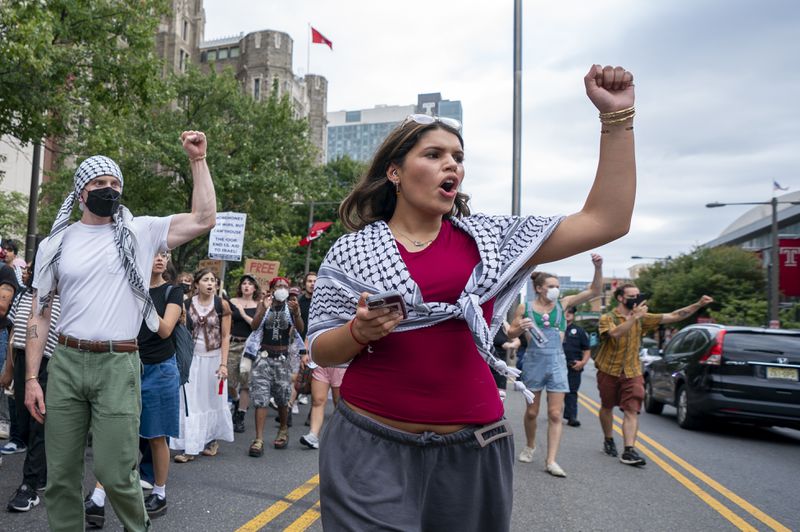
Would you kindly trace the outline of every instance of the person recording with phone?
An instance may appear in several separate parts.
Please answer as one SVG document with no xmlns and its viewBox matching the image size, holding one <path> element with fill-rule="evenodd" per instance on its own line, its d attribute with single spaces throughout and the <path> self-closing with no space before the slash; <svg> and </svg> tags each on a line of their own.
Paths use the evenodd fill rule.
<svg viewBox="0 0 800 532">
<path fill-rule="evenodd" d="M 321 436 L 319 476 L 322 526 L 327 530 L 509 530 L 513 500 L 514 439 L 490 369 L 515 380 L 520 373 L 492 355 L 493 339 L 503 318 L 536 265 L 575 255 L 621 237 L 629 229 L 634 200 L 636 177 L 632 123 L 634 95 L 631 73 L 620 67 L 593 65 L 583 79 L 587 95 L 601 114 L 600 153 L 596 176 L 587 200 L 578 213 L 565 217 L 471 215 L 467 196 L 460 191 L 465 175 L 465 151 L 460 122 L 451 118 L 412 113 L 391 132 L 377 150 L 368 169 L 339 207 L 340 219 L 349 231 L 330 248 L 319 271 L 310 313 L 309 351 L 316 364 L 329 367 L 351 362 L 342 382 L 340 403 Z M 386 291 L 398 291 L 409 315 L 385 306 L 368 309 L 367 297 Z M 513 387 L 532 402 L 533 394 L 518 380 Z"/>
<path fill-rule="evenodd" d="M 644 397 L 644 383 L 639 356 L 641 337 L 653 331 L 661 324 L 675 323 L 686 319 L 714 301 L 710 296 L 704 295 L 695 304 L 664 314 L 653 314 L 648 312 L 647 301 L 634 284 L 627 283 L 615 288 L 614 297 L 618 304 L 613 310 L 601 316 L 598 327 L 600 345 L 595 360 L 597 371 L 597 384 L 601 400 L 599 419 L 604 436 L 604 452 L 613 458 L 619 455 L 612 436 L 613 424 L 613 407 L 618 406 L 624 413 L 622 428 L 625 449 L 619 459 L 624 464 L 643 467 L 647 462 L 636 451 L 635 446 L 638 430 L 638 417 Z"/>
</svg>

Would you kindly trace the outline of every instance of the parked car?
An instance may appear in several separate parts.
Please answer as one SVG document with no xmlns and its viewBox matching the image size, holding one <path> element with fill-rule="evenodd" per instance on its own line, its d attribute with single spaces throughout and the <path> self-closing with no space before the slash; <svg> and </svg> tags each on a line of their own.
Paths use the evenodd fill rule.
<svg viewBox="0 0 800 532">
<path fill-rule="evenodd" d="M 656 359 L 645 366 L 645 411 L 652 414 L 660 414 L 665 404 L 676 406 L 678 424 L 685 429 L 700 428 L 707 417 L 744 422 L 766 426 L 781 426 L 800 429 L 800 330 L 768 329 L 710 324 L 697 324 L 685 328 L 675 335 Z"/>
</svg>

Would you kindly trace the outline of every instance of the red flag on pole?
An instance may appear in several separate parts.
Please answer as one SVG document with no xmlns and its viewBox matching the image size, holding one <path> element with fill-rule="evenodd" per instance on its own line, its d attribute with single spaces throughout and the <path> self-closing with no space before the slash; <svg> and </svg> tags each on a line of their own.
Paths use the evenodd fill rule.
<svg viewBox="0 0 800 532">
<path fill-rule="evenodd" d="M 332 51 L 332 41 L 328 39 L 324 36 L 317 30 L 311 26 L 312 38 L 312 42 L 315 43 L 324 44 L 328 45 Z"/>
<path fill-rule="evenodd" d="M 305 246 L 310 245 L 310 243 L 320 237 L 332 224 L 332 222 L 315 222 L 312 226 L 310 230 L 308 235 L 301 240 L 298 245 L 301 246 Z"/>
</svg>

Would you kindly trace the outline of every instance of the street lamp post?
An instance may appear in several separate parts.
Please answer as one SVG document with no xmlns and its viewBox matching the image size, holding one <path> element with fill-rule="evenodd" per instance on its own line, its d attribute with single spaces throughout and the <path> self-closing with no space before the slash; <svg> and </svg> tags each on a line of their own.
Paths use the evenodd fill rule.
<svg viewBox="0 0 800 532">
<path fill-rule="evenodd" d="M 707 208 L 715 208 L 733 205 L 771 205 L 770 255 L 770 262 L 768 271 L 769 277 L 768 318 L 770 327 L 774 324 L 779 325 L 779 248 L 778 229 L 777 206 L 780 204 L 800 205 L 800 201 L 780 201 L 774 196 L 771 201 L 755 202 L 746 202 L 724 203 L 717 202 L 705 204 Z"/>
</svg>

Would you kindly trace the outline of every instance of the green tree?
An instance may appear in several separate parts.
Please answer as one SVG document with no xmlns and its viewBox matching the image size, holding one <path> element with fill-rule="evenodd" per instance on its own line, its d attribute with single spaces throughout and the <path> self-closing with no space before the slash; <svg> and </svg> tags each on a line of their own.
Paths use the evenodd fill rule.
<svg viewBox="0 0 800 532">
<path fill-rule="evenodd" d="M 744 301 L 758 302 L 765 299 L 765 276 L 760 261 L 756 255 L 737 247 L 717 247 L 715 248 L 697 248 L 690 253 L 682 255 L 667 262 L 655 264 L 642 271 L 636 282 L 642 292 L 648 294 L 648 302 L 651 312 L 666 312 L 683 307 L 695 302 L 704 294 L 714 297 L 715 301 L 711 308 L 713 314 L 721 322 L 725 322 L 723 318 L 736 314 Z M 761 316 L 760 324 L 765 320 L 766 308 Z M 747 304 L 748 314 L 753 312 L 752 305 Z"/>
<path fill-rule="evenodd" d="M 0 7 L 0 134 L 11 134 L 25 143 L 36 141 L 46 136 L 78 135 L 95 124 L 83 118 L 96 106 L 118 113 L 158 99 L 161 89 L 160 64 L 155 55 L 153 39 L 160 17 L 168 12 L 169 0 L 141 0 L 135 1 L 99 0 L 4 0 Z"/>
<path fill-rule="evenodd" d="M 324 195 L 327 189 L 321 183 L 321 170 L 315 164 L 316 151 L 308 139 L 307 121 L 297 118 L 288 97 L 279 97 L 274 89 L 264 102 L 257 102 L 243 92 L 232 72 L 204 74 L 192 67 L 187 73 L 169 79 L 167 97 L 175 103 L 159 102 L 136 113 L 117 114 L 98 108 L 91 118 L 95 127 L 68 144 L 59 178 L 43 186 L 45 199 L 40 228 L 44 233 L 48 231 L 63 198 L 72 188 L 73 160 L 95 153 L 102 153 L 115 159 L 121 166 L 125 180 L 123 202 L 136 215 L 163 215 L 191 210 L 192 179 L 187 159 L 178 138 L 179 132 L 189 129 L 204 130 L 209 141 L 208 162 L 216 188 L 218 210 L 248 213 L 243 257 L 274 258 L 279 248 L 281 256 L 289 252 L 277 244 L 289 238 L 296 244 L 305 232 L 305 217 L 291 204 L 317 193 Z M 173 259 L 178 269 L 193 269 L 198 261 L 206 257 L 208 238 L 204 237 L 185 244 L 173 252 Z M 235 270 L 236 264 L 229 264 L 229 268 Z"/>
<path fill-rule="evenodd" d="M 9 237 L 20 241 L 24 243 L 27 230 L 27 209 L 28 201 L 25 195 L 15 191 L 0 191 L 0 228 L 3 238 Z"/>
</svg>

